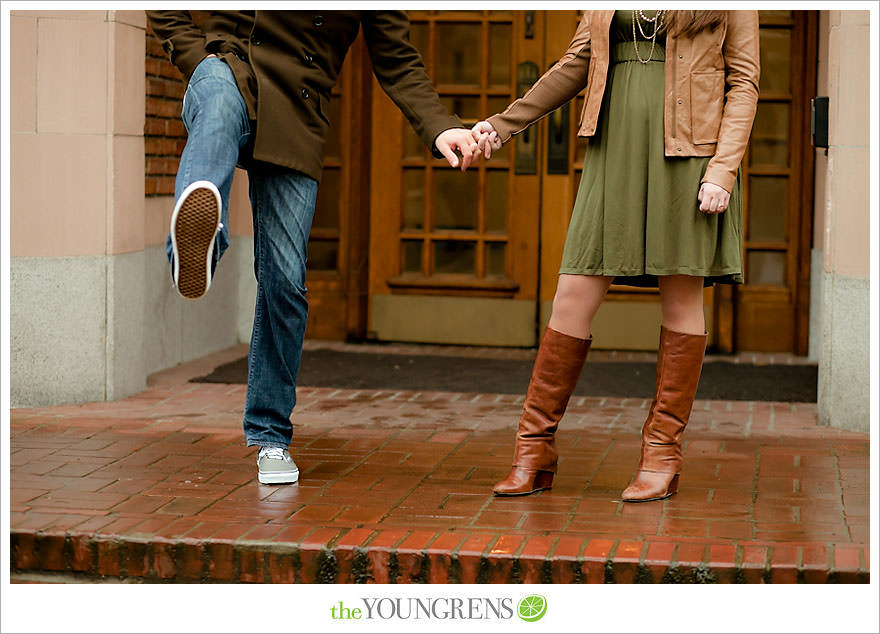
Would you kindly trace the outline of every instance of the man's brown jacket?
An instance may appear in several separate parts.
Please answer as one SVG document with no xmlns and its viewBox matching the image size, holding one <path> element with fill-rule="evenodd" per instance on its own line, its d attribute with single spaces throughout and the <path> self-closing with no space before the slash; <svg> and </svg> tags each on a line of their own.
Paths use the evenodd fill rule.
<svg viewBox="0 0 880 634">
<path fill-rule="evenodd" d="M 251 118 L 257 124 L 252 158 L 300 171 L 316 179 L 320 179 L 324 146 L 327 134 L 330 93 L 350 46 L 362 27 L 375 75 L 383 88 L 405 115 L 423 141 L 437 154 L 433 141 L 444 130 L 462 125 L 459 119 L 450 115 L 442 105 L 425 71 L 420 54 L 409 42 L 409 20 L 402 11 L 214 11 L 201 28 L 195 26 L 188 11 L 146 11 L 150 24 L 173 62 L 188 80 L 198 64 L 209 54 L 215 53 L 230 66 Z"/>
</svg>

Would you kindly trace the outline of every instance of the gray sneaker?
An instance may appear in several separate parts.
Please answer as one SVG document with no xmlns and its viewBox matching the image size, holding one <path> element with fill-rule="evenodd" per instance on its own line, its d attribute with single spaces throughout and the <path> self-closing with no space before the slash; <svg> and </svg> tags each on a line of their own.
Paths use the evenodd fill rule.
<svg viewBox="0 0 880 634">
<path fill-rule="evenodd" d="M 299 476 L 299 471 L 297 466 L 291 458 L 288 450 L 275 447 L 262 447 L 259 452 L 257 459 L 259 482 L 263 484 L 288 484 L 297 483 Z"/>
</svg>

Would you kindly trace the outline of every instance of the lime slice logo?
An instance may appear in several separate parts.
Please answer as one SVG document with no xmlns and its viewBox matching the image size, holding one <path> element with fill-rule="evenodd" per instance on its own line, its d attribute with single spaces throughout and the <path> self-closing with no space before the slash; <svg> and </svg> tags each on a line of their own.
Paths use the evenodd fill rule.
<svg viewBox="0 0 880 634">
<path fill-rule="evenodd" d="M 523 598 L 518 605 L 518 615 L 523 621 L 530 622 L 534 622 L 539 620 L 545 615 L 547 608 L 547 602 L 544 596 L 538 595 L 530 595 Z"/>
</svg>

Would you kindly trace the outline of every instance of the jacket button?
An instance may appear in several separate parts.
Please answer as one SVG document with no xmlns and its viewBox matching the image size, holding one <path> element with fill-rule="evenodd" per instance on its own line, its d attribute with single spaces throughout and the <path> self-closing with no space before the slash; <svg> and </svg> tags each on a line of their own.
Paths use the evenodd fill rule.
<svg viewBox="0 0 880 634">
<path fill-rule="evenodd" d="M 255 46 L 260 46 L 262 42 L 261 41 L 258 37 L 252 37 L 251 39 L 251 43 Z"/>
<path fill-rule="evenodd" d="M 313 56 L 310 54 L 306 53 L 304 57 L 304 59 L 305 63 L 311 65 L 313 62 Z"/>
<path fill-rule="evenodd" d="M 301 91 L 302 96 L 305 100 L 310 98 L 310 94 L 307 88 L 302 88 Z"/>
<path fill-rule="evenodd" d="M 316 27 L 322 27 L 324 23 L 324 19 L 322 15 L 316 15 L 313 19 L 313 25 Z"/>
</svg>

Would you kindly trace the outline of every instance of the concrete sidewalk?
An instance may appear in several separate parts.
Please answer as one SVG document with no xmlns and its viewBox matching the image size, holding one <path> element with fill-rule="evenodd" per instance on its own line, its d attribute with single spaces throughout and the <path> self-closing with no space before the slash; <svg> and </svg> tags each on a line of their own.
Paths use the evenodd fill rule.
<svg viewBox="0 0 880 634">
<path fill-rule="evenodd" d="M 298 486 L 267 486 L 256 483 L 255 449 L 244 447 L 241 423 L 245 387 L 185 382 L 240 354 L 237 348 L 155 376 L 147 390 L 118 402 L 16 410 L 11 412 L 11 528 L 13 580 L 42 572 L 64 580 L 105 578 L 156 581 L 333 582 L 775 582 L 866 582 L 869 575 L 869 436 L 817 426 L 816 404 L 698 401 L 688 429 L 680 494 L 662 502 L 630 505 L 616 501 L 637 466 L 640 429 L 649 404 L 648 400 L 574 397 L 558 434 L 561 459 L 553 490 L 522 498 L 494 498 L 490 487 L 507 473 L 522 396 L 483 394 L 299 389 L 292 453 L 302 472 Z"/>
</svg>

